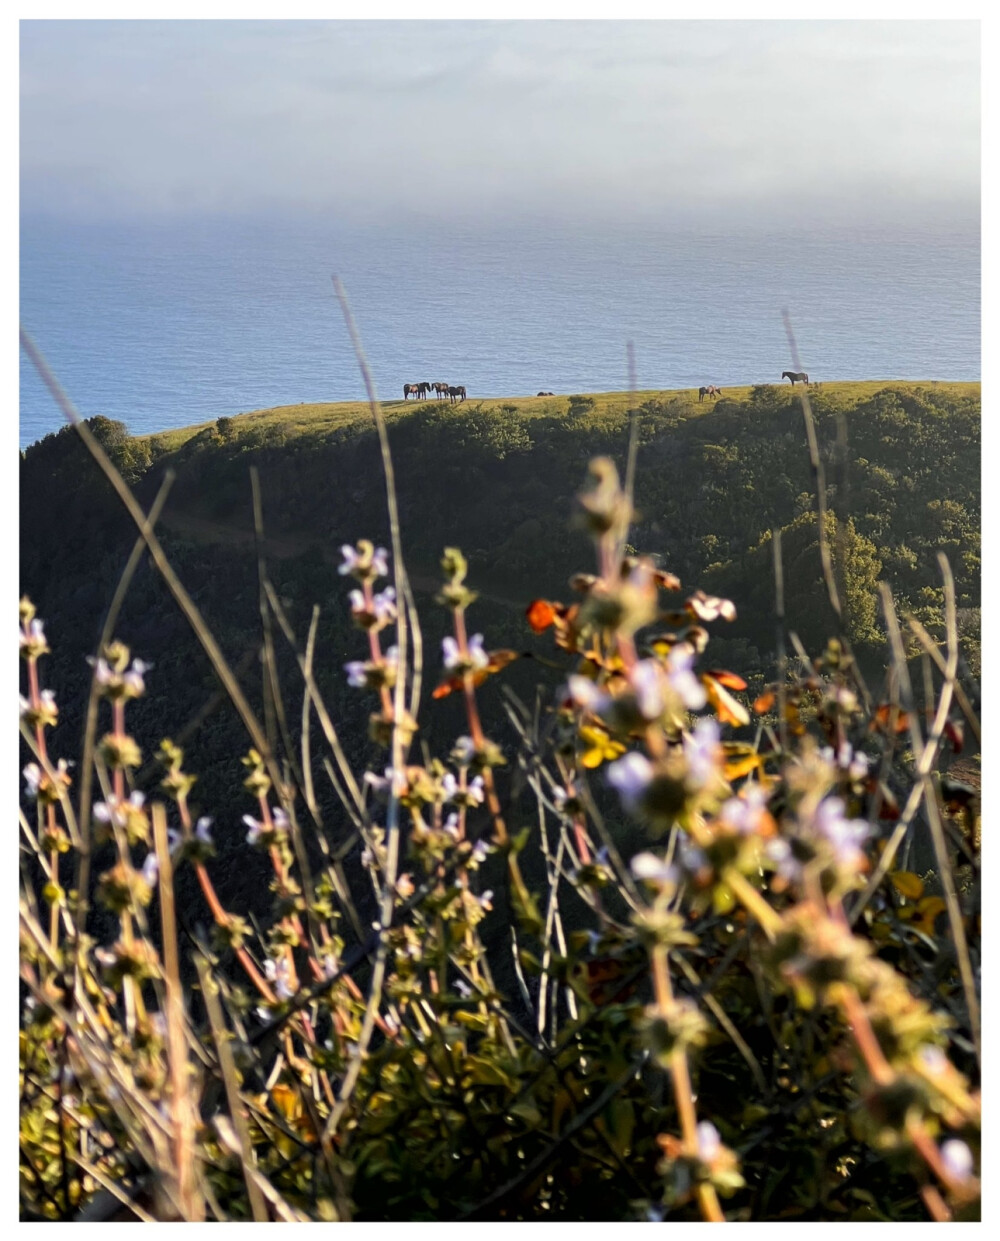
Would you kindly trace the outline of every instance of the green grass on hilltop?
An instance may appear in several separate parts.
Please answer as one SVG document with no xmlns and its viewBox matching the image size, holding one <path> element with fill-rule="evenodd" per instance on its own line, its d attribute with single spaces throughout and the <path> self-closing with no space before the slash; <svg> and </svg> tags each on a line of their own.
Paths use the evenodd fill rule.
<svg viewBox="0 0 1000 1241">
<path fill-rule="evenodd" d="M 620 392 L 565 394 L 550 397 L 524 396 L 483 397 L 470 396 L 465 403 L 452 406 L 457 411 L 478 407 L 487 412 L 500 410 L 505 406 L 516 406 L 518 415 L 526 419 L 570 417 L 597 423 L 615 416 L 624 416 L 633 403 L 640 405 L 650 402 L 670 404 L 684 418 L 711 412 L 718 402 L 709 399 L 699 402 L 696 388 L 679 389 L 644 389 L 632 394 Z M 323 438 L 331 432 L 370 422 L 370 411 L 366 401 L 304 403 L 273 407 L 232 416 L 238 430 L 281 428 L 286 435 Z M 929 388 L 947 398 L 969 395 L 980 390 L 979 381 L 897 380 L 825 381 L 810 385 L 809 393 L 837 402 L 866 400 L 887 386 L 910 392 Z M 197 434 L 215 424 L 208 422 L 148 435 L 161 453 L 175 451 Z M 390 421 L 429 406 L 449 402 L 391 399 L 382 401 L 382 407 Z M 746 402 L 753 390 L 752 384 L 723 389 L 722 400 Z M 570 402 L 574 394 L 594 404 L 585 410 L 571 411 Z M 772 385 L 791 390 L 791 384 Z"/>
</svg>

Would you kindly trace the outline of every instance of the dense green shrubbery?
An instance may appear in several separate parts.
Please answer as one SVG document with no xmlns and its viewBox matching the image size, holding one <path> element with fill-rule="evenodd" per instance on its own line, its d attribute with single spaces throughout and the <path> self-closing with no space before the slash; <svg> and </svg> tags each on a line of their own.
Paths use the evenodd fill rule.
<svg viewBox="0 0 1000 1241">
<path fill-rule="evenodd" d="M 327 629 L 296 633 L 279 584 L 263 575 L 250 594 L 264 621 L 262 717 L 233 689 L 249 739 L 236 794 L 211 804 L 197 759 L 164 738 L 155 702 L 164 684 L 198 702 L 201 673 L 158 650 L 152 671 L 115 641 L 95 652 L 84 754 L 72 771 L 58 755 L 58 702 L 42 682 L 49 641 L 29 602 L 21 602 L 21 650 L 28 678 L 20 715 L 28 762 L 22 899 L 21 1164 L 23 1216 L 292 1219 L 945 1219 L 978 1213 L 978 854 L 944 812 L 964 796 L 935 778 L 959 743 L 956 626 L 949 574 L 943 577 L 949 639 L 944 649 L 929 720 L 914 708 L 901 642 L 884 693 L 872 696 L 844 639 L 821 644 L 747 698 L 745 681 L 714 662 L 708 628 L 737 622 L 729 599 L 683 590 L 666 565 L 623 553 L 634 512 L 610 460 L 596 459 L 579 510 L 597 562 L 573 581 L 576 603 L 536 598 L 527 615 L 554 673 L 534 694 L 512 692 L 532 663 L 468 630 L 468 565 L 447 548 L 438 600 L 447 619 L 435 705 L 456 708 L 425 730 L 418 681 L 438 663 L 436 642 L 420 647 L 402 559 L 364 541 L 342 547 L 341 570 L 355 586 Z M 459 426 L 496 462 L 522 450 L 525 427 L 427 415 L 421 430 L 444 453 Z M 784 542 L 813 609 L 816 520 L 790 518 Z M 346 727 L 328 715 L 315 667 L 342 662 L 356 705 Z M 250 858 L 270 899 L 235 905 L 220 884 Z M 847 576 L 874 582 L 878 560 L 870 539 L 847 527 Z M 871 592 L 847 595 L 849 638 L 874 640 Z M 933 867 L 921 876 L 899 866 L 918 828 L 933 840 Z M 228 672 L 196 613 L 176 588 L 219 676 Z M 499 742 L 500 711 L 481 711 L 501 683 L 512 744 Z M 547 522 L 523 541 L 542 554 L 560 525 Z M 766 546 L 746 564 L 753 581 L 766 577 Z M 323 598 L 327 568 L 318 557 L 310 570 Z M 727 450 L 713 470 L 739 469 L 739 455 Z"/>
</svg>

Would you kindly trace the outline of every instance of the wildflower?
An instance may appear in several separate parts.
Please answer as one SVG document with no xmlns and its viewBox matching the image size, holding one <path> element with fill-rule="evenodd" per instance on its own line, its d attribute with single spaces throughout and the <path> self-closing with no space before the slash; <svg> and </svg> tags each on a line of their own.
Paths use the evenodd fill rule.
<svg viewBox="0 0 1000 1241">
<path fill-rule="evenodd" d="M 485 839 L 481 839 L 476 842 L 471 854 L 471 860 L 478 864 L 482 864 L 492 849 Z"/>
<path fill-rule="evenodd" d="M 486 911 L 492 910 L 492 899 L 494 894 L 492 890 L 487 890 L 478 897 L 480 906 Z"/>
<path fill-rule="evenodd" d="M 325 979 L 331 979 L 337 974 L 340 968 L 339 958 L 336 953 L 331 950 L 324 954 L 321 959 L 322 971 Z"/>
<path fill-rule="evenodd" d="M 560 786 L 555 786 L 552 790 L 552 794 L 553 804 L 556 812 L 561 814 L 565 809 L 569 796 L 566 790 Z"/>
<path fill-rule="evenodd" d="M 950 1176 L 957 1181 L 967 1180 L 973 1173 L 974 1163 L 972 1154 L 969 1148 L 963 1141 L 956 1139 L 951 1139 L 943 1143 L 941 1150 L 942 1163 Z"/>
<path fill-rule="evenodd" d="M 58 710 L 53 690 L 44 689 L 40 692 L 38 707 L 33 707 L 30 700 L 19 694 L 19 717 L 24 720 L 30 725 L 40 724 L 44 726 L 52 726 L 57 722 Z"/>
<path fill-rule="evenodd" d="M 454 987 L 457 993 L 463 998 L 468 998 L 472 996 L 473 990 L 470 986 L 461 979 L 457 979 L 454 984 Z"/>
<path fill-rule="evenodd" d="M 44 632 L 43 622 L 36 618 L 29 621 L 25 627 L 19 632 L 19 648 L 27 657 L 34 657 L 46 653 L 49 649 Z"/>
<path fill-rule="evenodd" d="M 928 1044 L 921 1047 L 919 1053 L 920 1057 L 928 1071 L 936 1075 L 945 1071 L 949 1065 L 947 1058 L 941 1048 L 932 1044 Z"/>
<path fill-rule="evenodd" d="M 347 674 L 348 682 L 349 686 L 356 688 L 364 688 L 367 683 L 367 678 L 366 663 L 363 661 L 350 661 L 344 665 L 344 669 Z"/>
<path fill-rule="evenodd" d="M 289 817 L 282 807 L 272 807 L 271 810 L 272 821 L 276 830 L 280 831 L 284 831 L 288 830 L 290 823 Z"/>
<path fill-rule="evenodd" d="M 660 666 L 656 660 L 648 659 L 636 663 L 629 677 L 639 710 L 645 719 L 652 721 L 658 719 L 664 709 L 664 702 L 662 692 L 662 675 Z"/>
<path fill-rule="evenodd" d="M 342 545 L 340 550 L 343 560 L 337 571 L 342 575 L 352 575 L 366 578 L 375 578 L 388 576 L 388 551 L 384 548 L 373 548 L 371 544 L 365 540 L 361 540 L 356 548 L 349 544 Z"/>
<path fill-rule="evenodd" d="M 837 863 L 846 868 L 857 868 L 864 862 L 865 856 L 861 848 L 869 833 L 869 826 L 865 820 L 849 820 L 845 819 L 844 802 L 839 798 L 827 798 L 818 806 L 813 821 L 814 831 L 831 846 Z"/>
<path fill-rule="evenodd" d="M 386 767 L 384 777 L 380 777 L 371 772 L 365 772 L 364 779 L 376 792 L 381 793 L 387 792 L 391 788 L 398 795 L 406 789 L 406 778 L 404 772 L 396 772 L 390 767 Z"/>
<path fill-rule="evenodd" d="M 412 896 L 415 890 L 415 886 L 411 877 L 409 874 L 402 874 L 396 882 L 396 891 L 400 898 L 405 900 Z"/>
<path fill-rule="evenodd" d="M 455 638 L 447 635 L 442 641 L 443 661 L 446 668 L 450 670 L 454 669 L 461 663 L 461 658 L 458 644 Z"/>
<path fill-rule="evenodd" d="M 153 666 L 139 659 L 134 659 L 131 668 L 121 675 L 123 683 L 130 691 L 132 696 L 140 696 L 145 690 L 143 674 Z"/>
<path fill-rule="evenodd" d="M 676 883 L 678 876 L 677 867 L 672 864 L 668 864 L 662 859 L 650 852 L 643 852 L 631 858 L 630 869 L 635 878 L 652 884 L 667 884 Z"/>
<path fill-rule="evenodd" d="M 254 845 L 258 843 L 265 830 L 265 825 L 248 814 L 242 815 L 242 821 L 248 828 L 246 839 L 246 843 L 250 845 Z"/>
<path fill-rule="evenodd" d="M 464 766 L 471 764 L 476 755 L 476 747 L 470 736 L 462 736 L 457 739 L 452 751 L 452 757 L 457 764 Z"/>
<path fill-rule="evenodd" d="M 703 591 L 698 590 L 686 602 L 688 608 L 702 621 L 712 621 L 720 617 L 728 621 L 733 621 L 736 617 L 736 610 L 734 605 L 730 600 L 706 595 Z"/>
<path fill-rule="evenodd" d="M 142 870 L 143 877 L 148 886 L 152 888 L 156 885 L 159 873 L 159 864 L 158 859 L 155 853 L 151 852 L 146 857 Z"/>
<path fill-rule="evenodd" d="M 268 980 L 274 984 L 275 994 L 279 1000 L 286 1000 L 291 998 L 294 993 L 289 983 L 290 979 L 290 973 L 289 962 L 284 957 L 276 962 L 269 957 L 264 963 L 265 974 Z"/>
<path fill-rule="evenodd" d="M 722 1146 L 720 1136 L 715 1126 L 709 1121 L 702 1121 L 697 1126 L 697 1148 L 699 1160 L 707 1164 L 711 1164 L 719 1153 Z"/>
<path fill-rule="evenodd" d="M 601 714 L 611 702 L 611 697 L 597 686 L 594 681 L 581 675 L 574 674 L 568 678 L 567 689 L 569 696 L 578 707 L 597 715 Z"/>
<path fill-rule="evenodd" d="M 395 589 L 388 585 L 383 591 L 373 596 L 372 609 L 377 621 L 381 623 L 386 623 L 396 618 L 397 612 Z"/>
<path fill-rule="evenodd" d="M 442 640 L 443 663 L 446 669 L 463 671 L 468 670 L 476 671 L 487 668 L 490 662 L 488 653 L 484 650 L 482 634 L 475 634 L 467 641 L 467 655 L 463 658 L 458 643 L 453 637 L 447 636 Z"/>
<path fill-rule="evenodd" d="M 481 805 L 485 797 L 483 776 L 476 776 L 463 791 L 455 777 L 451 772 L 446 772 L 441 781 L 441 787 L 445 802 L 452 801 L 459 805 L 474 806 Z"/>
<path fill-rule="evenodd" d="M 452 813 L 447 818 L 443 826 L 443 831 L 454 840 L 458 842 L 460 833 L 459 824 L 459 817 L 457 813 Z"/>
<path fill-rule="evenodd" d="M 482 776 L 476 776 L 470 783 L 466 791 L 466 797 L 470 805 L 478 805 L 482 804 L 485 798 L 484 785 L 484 781 Z"/>
<path fill-rule="evenodd" d="M 698 787 L 704 786 L 716 771 L 718 766 L 720 738 L 718 723 L 713 719 L 702 719 L 691 734 L 684 736 L 684 750 L 688 765 L 688 770 L 691 781 Z"/>
<path fill-rule="evenodd" d="M 214 843 L 211 836 L 210 830 L 213 820 L 211 816 L 203 816 L 197 820 L 195 831 L 195 837 L 202 845 L 213 846 Z"/>
<path fill-rule="evenodd" d="M 637 812 L 643 796 L 653 777 L 653 769 L 648 758 L 634 750 L 608 767 L 608 781 L 617 791 L 625 809 L 631 813 Z"/>
<path fill-rule="evenodd" d="M 360 564 L 362 557 L 354 547 L 348 544 L 344 544 L 340 549 L 343 560 L 341 564 L 338 568 L 338 573 L 342 575 L 347 575 L 352 573 Z"/>
<path fill-rule="evenodd" d="M 694 653 L 687 645 L 674 645 L 667 658 L 667 679 L 670 686 L 680 698 L 684 706 L 690 710 L 697 710 L 704 706 L 707 700 L 706 692 L 701 682 L 692 670 L 695 657 Z"/>
<path fill-rule="evenodd" d="M 766 820 L 768 793 L 758 784 L 746 785 L 741 796 L 727 800 L 720 809 L 720 818 L 740 834 L 747 836 L 755 834 Z"/>
<path fill-rule="evenodd" d="M 774 864 L 777 875 L 788 883 L 798 882 L 801 878 L 803 871 L 802 864 L 794 857 L 789 841 L 779 838 L 768 841 L 765 849 L 765 853 L 768 859 Z"/>
<path fill-rule="evenodd" d="M 42 778 L 42 771 L 37 763 L 31 762 L 24 767 L 22 774 L 26 782 L 26 796 L 33 798 L 37 797 Z"/>
<path fill-rule="evenodd" d="M 705 869 L 709 865 L 707 856 L 703 850 L 692 842 L 687 836 L 681 835 L 678 844 L 679 859 L 684 869 L 691 874 L 696 874 Z"/>
</svg>

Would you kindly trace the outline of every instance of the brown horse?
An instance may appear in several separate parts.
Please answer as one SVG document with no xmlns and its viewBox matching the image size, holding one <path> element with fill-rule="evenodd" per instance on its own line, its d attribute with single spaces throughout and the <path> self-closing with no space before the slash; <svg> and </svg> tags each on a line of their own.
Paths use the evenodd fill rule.
<svg viewBox="0 0 1000 1241">
<path fill-rule="evenodd" d="M 448 395 L 449 387 L 448 383 L 436 382 L 431 385 L 433 389 L 438 397 L 445 397 Z"/>
<path fill-rule="evenodd" d="M 453 403 L 457 397 L 462 402 L 464 402 L 466 398 L 466 388 L 463 386 L 448 386 L 448 395 Z"/>
<path fill-rule="evenodd" d="M 536 395 L 540 397 L 551 396 L 555 394 L 548 391 L 541 391 Z"/>
<path fill-rule="evenodd" d="M 707 385 L 699 388 L 698 393 L 699 402 L 701 402 L 706 396 L 716 398 L 722 395 L 722 390 L 714 385 Z"/>
<path fill-rule="evenodd" d="M 800 372 L 782 371 L 782 379 L 788 378 L 793 386 L 797 381 L 806 384 L 808 387 L 809 381 L 808 373 Z"/>
</svg>

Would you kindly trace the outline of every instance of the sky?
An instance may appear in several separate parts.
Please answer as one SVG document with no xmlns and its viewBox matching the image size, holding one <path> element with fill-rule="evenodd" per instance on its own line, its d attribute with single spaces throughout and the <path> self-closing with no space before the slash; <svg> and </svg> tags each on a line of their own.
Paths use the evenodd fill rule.
<svg viewBox="0 0 1000 1241">
<path fill-rule="evenodd" d="M 335 211 L 366 220 L 420 215 L 446 219 L 725 217 L 825 212 L 840 219 L 911 213 L 974 217 L 979 200 L 979 23 L 970 21 L 488 21 L 422 21 L 26 21 L 21 23 L 21 211 L 90 219 Z"/>
</svg>

